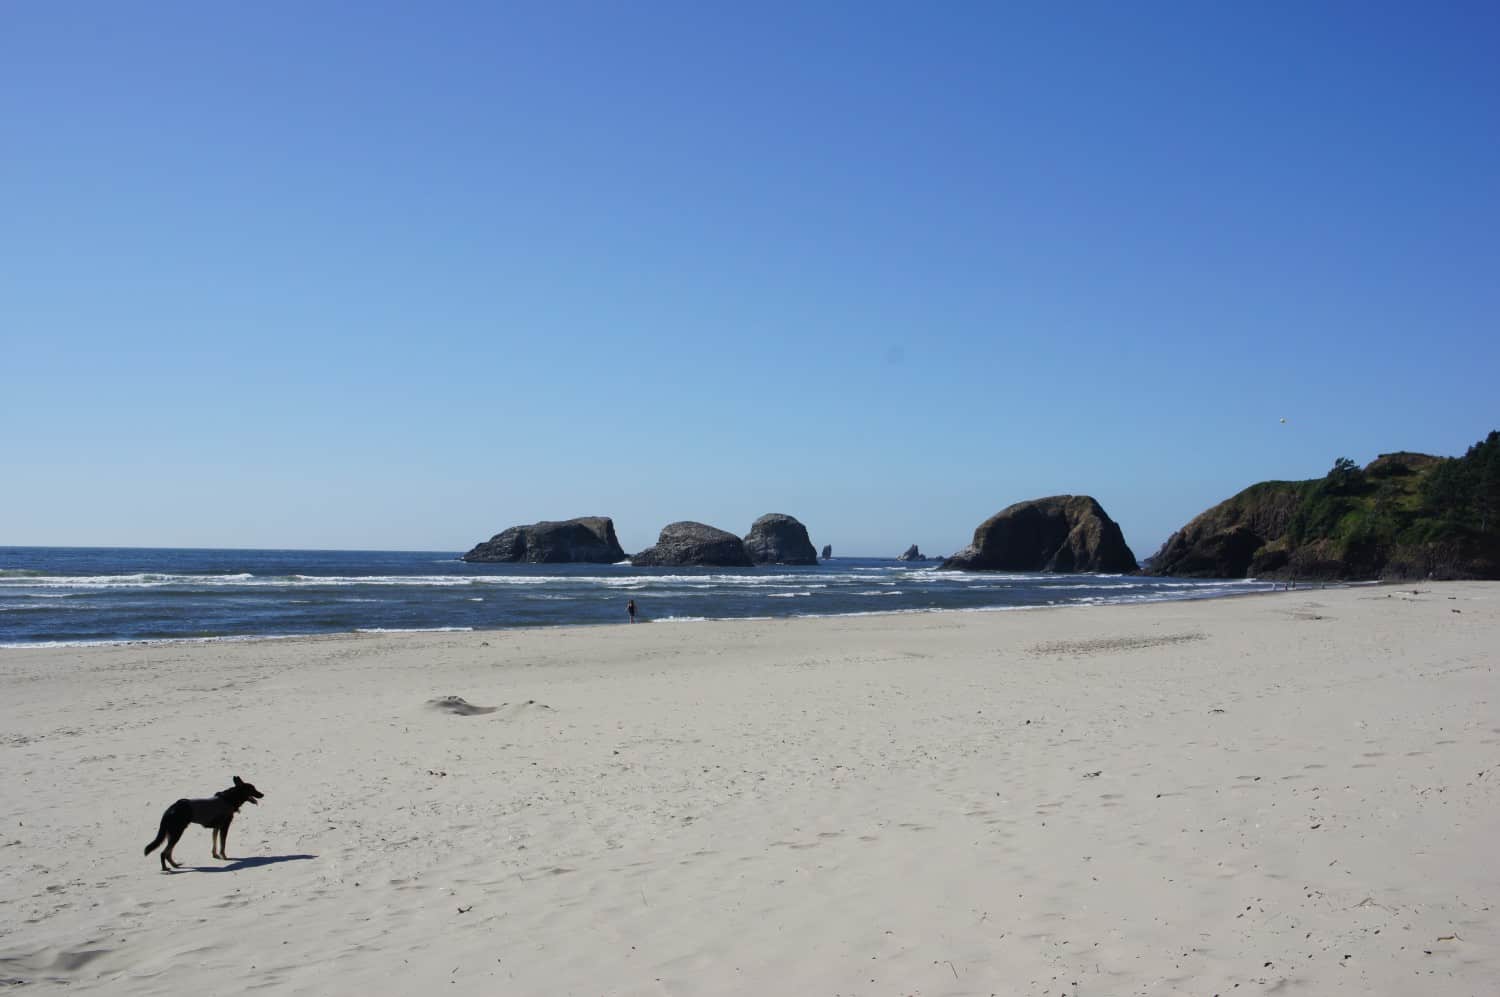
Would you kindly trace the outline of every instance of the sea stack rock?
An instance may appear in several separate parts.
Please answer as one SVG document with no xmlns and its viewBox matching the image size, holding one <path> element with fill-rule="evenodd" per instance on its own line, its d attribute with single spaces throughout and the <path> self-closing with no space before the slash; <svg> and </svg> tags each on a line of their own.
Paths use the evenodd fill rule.
<svg viewBox="0 0 1500 997">
<path fill-rule="evenodd" d="M 544 521 L 529 525 L 512 527 L 477 545 L 462 557 L 464 561 L 482 563 L 506 562 L 549 563 L 615 563 L 627 558 L 617 539 L 612 519 L 608 517 L 583 517 L 564 521 Z"/>
<path fill-rule="evenodd" d="M 631 560 L 634 566 L 717 566 L 750 567 L 754 565 L 746 552 L 744 542 L 736 535 L 698 522 L 682 521 L 670 524 L 662 529 L 656 545 L 633 556 Z"/>
<path fill-rule="evenodd" d="M 1121 573 L 1137 571 L 1136 559 L 1123 538 L 1121 530 L 1093 497 L 1064 495 L 1032 500 L 1011 505 L 977 527 L 972 544 L 941 563 L 943 569 Z"/>
<path fill-rule="evenodd" d="M 904 561 L 924 561 L 930 559 L 921 553 L 917 545 L 913 544 L 897 557 L 897 560 Z"/>
<path fill-rule="evenodd" d="M 753 523 L 750 532 L 743 539 L 744 548 L 751 561 L 758 564 L 816 565 L 818 558 L 805 526 L 792 516 L 772 513 L 762 516 Z"/>
<path fill-rule="evenodd" d="M 821 554 L 821 558 L 825 560 L 832 558 L 832 550 L 831 545 L 825 545 L 822 550 Z"/>
</svg>

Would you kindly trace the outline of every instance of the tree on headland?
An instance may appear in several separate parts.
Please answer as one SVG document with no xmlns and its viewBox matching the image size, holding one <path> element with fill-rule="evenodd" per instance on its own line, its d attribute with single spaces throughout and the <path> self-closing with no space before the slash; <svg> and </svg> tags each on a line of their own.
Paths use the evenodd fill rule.
<svg viewBox="0 0 1500 997">
<path fill-rule="evenodd" d="M 1356 490 L 1363 482 L 1363 473 L 1357 463 L 1348 457 L 1338 457 L 1326 477 L 1330 492 L 1334 494 L 1343 494 Z"/>
<path fill-rule="evenodd" d="M 1477 486 L 1476 505 L 1480 520 L 1479 527 L 1481 534 L 1500 530 L 1500 432 L 1492 431 L 1485 440 L 1471 447 L 1464 459 L 1473 461 L 1476 467 Z"/>
<path fill-rule="evenodd" d="M 1500 431 L 1491 431 L 1484 440 L 1471 446 L 1463 457 L 1447 461 L 1433 470 L 1424 483 L 1422 498 L 1424 511 L 1438 522 L 1444 531 L 1450 533 L 1473 531 L 1481 534 L 1500 533 Z"/>
</svg>

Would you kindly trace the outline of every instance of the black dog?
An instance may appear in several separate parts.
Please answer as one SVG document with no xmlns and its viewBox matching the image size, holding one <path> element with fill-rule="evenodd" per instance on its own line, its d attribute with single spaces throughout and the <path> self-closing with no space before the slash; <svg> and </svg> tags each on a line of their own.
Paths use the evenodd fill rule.
<svg viewBox="0 0 1500 997">
<path fill-rule="evenodd" d="M 165 841 L 166 845 L 160 857 L 162 870 L 167 872 L 169 863 L 174 868 L 182 866 L 172 858 L 173 848 L 191 823 L 207 826 L 212 830 L 212 857 L 229 861 L 225 851 L 229 826 L 240 807 L 247 801 L 254 804 L 265 795 L 235 775 L 232 787 L 205 799 L 180 799 L 169 807 L 163 815 L 157 837 L 145 847 L 144 854 L 148 854 Z"/>
</svg>

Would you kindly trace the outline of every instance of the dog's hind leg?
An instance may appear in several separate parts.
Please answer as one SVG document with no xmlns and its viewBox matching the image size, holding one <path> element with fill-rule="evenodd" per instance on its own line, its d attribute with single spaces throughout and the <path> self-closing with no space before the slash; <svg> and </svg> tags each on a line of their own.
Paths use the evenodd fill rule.
<svg viewBox="0 0 1500 997">
<path fill-rule="evenodd" d="M 159 844 L 167 842 L 160 855 L 162 872 L 169 871 L 167 865 L 180 866 L 172 857 L 173 848 L 191 822 L 192 807 L 188 800 L 179 800 L 164 812 L 157 838 L 146 849 L 147 854 Z"/>
<path fill-rule="evenodd" d="M 180 868 L 182 864 L 173 859 L 173 849 L 186 829 L 187 823 L 181 823 L 173 826 L 170 830 L 167 844 L 161 853 L 162 871 L 168 871 L 168 863 L 174 868 Z"/>
</svg>

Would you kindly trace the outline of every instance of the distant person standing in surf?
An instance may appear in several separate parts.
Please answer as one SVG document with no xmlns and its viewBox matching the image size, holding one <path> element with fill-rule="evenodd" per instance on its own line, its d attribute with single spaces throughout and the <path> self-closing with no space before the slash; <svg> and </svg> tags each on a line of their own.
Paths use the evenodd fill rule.
<svg viewBox="0 0 1500 997">
<path fill-rule="evenodd" d="M 627 601 L 627 607 L 626 607 L 630 623 L 632 624 L 636 622 L 637 607 L 633 599 Z"/>
</svg>

